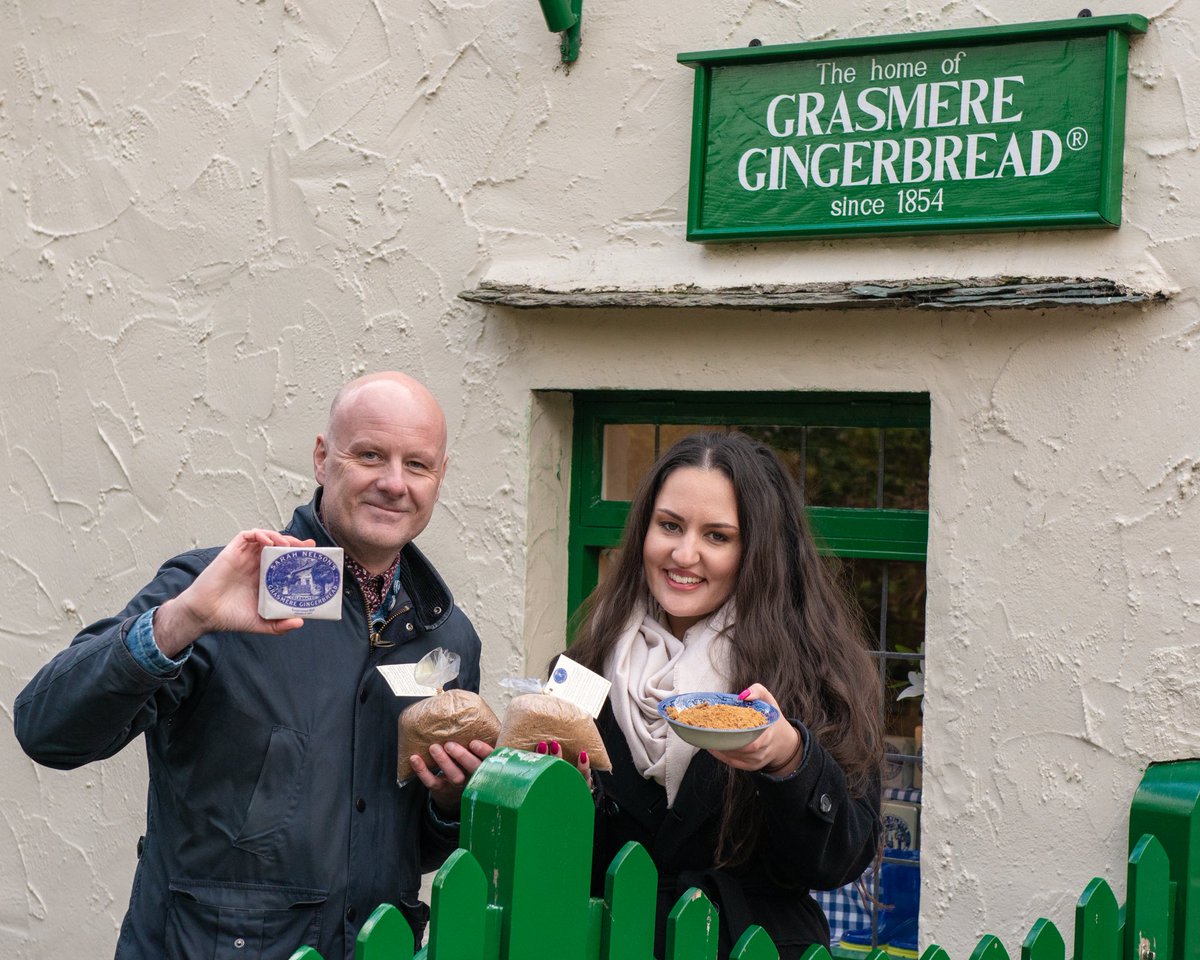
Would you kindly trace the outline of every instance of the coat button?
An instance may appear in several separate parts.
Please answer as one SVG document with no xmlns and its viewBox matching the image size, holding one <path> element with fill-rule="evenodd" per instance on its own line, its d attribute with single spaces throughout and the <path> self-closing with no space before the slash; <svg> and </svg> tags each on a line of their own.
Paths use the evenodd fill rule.
<svg viewBox="0 0 1200 960">
<path fill-rule="evenodd" d="M 353 923 L 357 917 L 357 913 L 356 909 L 352 906 L 347 908 L 345 913 L 345 917 L 347 921 Z"/>
<path fill-rule="evenodd" d="M 617 802 L 610 798 L 606 798 L 604 802 L 605 810 L 608 815 L 614 816 L 620 813 L 620 808 Z"/>
<path fill-rule="evenodd" d="M 819 808 L 822 813 L 829 813 L 832 808 L 832 802 L 828 794 L 824 794 L 820 797 L 819 804 Z"/>
<path fill-rule="evenodd" d="M 440 615 L 442 612 L 442 608 L 439 606 L 435 606 L 433 609 L 433 613 L 436 615 Z"/>
<path fill-rule="evenodd" d="M 361 812 L 365 811 L 366 807 L 366 803 L 365 799 L 360 797 L 356 802 L 355 806 L 358 811 Z"/>
<path fill-rule="evenodd" d="M 237 949 L 241 949 L 245 947 L 246 942 L 244 938 L 238 937 L 233 942 L 233 946 Z"/>
<path fill-rule="evenodd" d="M 368 687 L 364 686 L 361 690 L 359 695 L 359 699 L 360 703 L 365 703 L 368 697 Z"/>
<path fill-rule="evenodd" d="M 414 629 L 414 625 L 410 622 L 405 624 L 406 631 L 412 632 Z"/>
</svg>

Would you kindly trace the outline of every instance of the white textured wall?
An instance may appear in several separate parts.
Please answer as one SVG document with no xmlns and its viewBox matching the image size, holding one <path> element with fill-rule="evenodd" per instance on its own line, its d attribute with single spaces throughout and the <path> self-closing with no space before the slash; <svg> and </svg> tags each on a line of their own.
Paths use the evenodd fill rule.
<svg viewBox="0 0 1200 960">
<path fill-rule="evenodd" d="M 221 542 L 242 525 L 280 522 L 310 487 L 309 451 L 333 388 L 356 372 L 395 365 L 427 379 L 445 403 L 453 432 L 452 473 L 425 546 L 486 638 L 485 690 L 552 651 L 562 630 L 571 389 L 589 388 L 918 390 L 933 397 L 923 932 L 963 958 L 982 932 L 998 932 L 1013 953 L 1036 915 L 1050 915 L 1069 936 L 1073 902 L 1092 875 L 1108 876 L 1123 898 L 1126 813 L 1146 762 L 1196 754 L 1199 724 L 1200 442 L 1195 427 L 1200 141 L 1196 9 L 1163 0 L 1138 9 L 1154 21 L 1131 53 L 1124 226 L 1119 230 L 700 248 L 682 241 L 693 74 L 673 59 L 682 50 L 974 26 L 1075 14 L 1025 0 L 990 5 L 940 0 L 874 3 L 821 0 L 586 0 L 583 59 L 567 74 L 533 0 L 149 4 L 118 0 L 0 3 L 0 296 L 7 339 L 0 353 L 0 708 L 6 714 L 29 676 L 83 624 L 120 606 L 166 555 L 191 544 Z M 69 775 L 36 768 L 0 736 L 0 946 L 15 959 L 109 953 L 128 893 L 146 785 L 140 749 Z M 785 282 L 1000 274 L 1102 276 L 1175 295 L 1170 304 L 1142 309 L 962 314 L 515 313 L 465 305 L 454 294 L 484 278 L 567 285 Z M 1132 12 L 1103 2 L 1096 14 Z"/>
</svg>

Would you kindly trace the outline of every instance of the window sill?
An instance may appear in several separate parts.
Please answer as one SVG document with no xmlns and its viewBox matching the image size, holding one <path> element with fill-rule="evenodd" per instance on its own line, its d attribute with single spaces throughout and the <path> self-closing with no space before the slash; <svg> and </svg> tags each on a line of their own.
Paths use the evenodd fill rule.
<svg viewBox="0 0 1200 960">
<path fill-rule="evenodd" d="M 773 284 L 715 288 L 680 286 L 658 289 L 584 288 L 557 290 L 522 284 L 483 281 L 475 289 L 461 291 L 458 296 L 465 301 L 521 309 L 646 309 L 669 308 L 796 311 L 817 309 L 884 308 L 934 310 L 1028 309 L 1099 307 L 1165 302 L 1168 294 L 1135 290 L 1105 278 L 1029 278 L 995 277 L 958 280 L 932 279 L 792 285 Z"/>
</svg>

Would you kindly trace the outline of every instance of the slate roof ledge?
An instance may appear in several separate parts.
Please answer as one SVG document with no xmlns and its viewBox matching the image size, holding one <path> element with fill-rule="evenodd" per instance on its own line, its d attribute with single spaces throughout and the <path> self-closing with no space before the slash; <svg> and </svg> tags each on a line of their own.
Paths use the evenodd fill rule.
<svg viewBox="0 0 1200 960">
<path fill-rule="evenodd" d="M 545 289 L 529 285 L 486 281 L 457 295 L 465 301 L 521 309 L 655 309 L 659 308 L 744 309 L 785 311 L 850 308 L 883 308 L 933 310 L 1040 309 L 1067 307 L 1106 307 L 1114 305 L 1166 302 L 1167 293 L 1139 291 L 1105 278 L 1031 277 L 993 277 L 954 280 L 931 278 L 912 280 L 820 283 L 797 285 L 773 284 L 727 287 L 674 286 L 654 289 L 602 288 Z"/>
</svg>

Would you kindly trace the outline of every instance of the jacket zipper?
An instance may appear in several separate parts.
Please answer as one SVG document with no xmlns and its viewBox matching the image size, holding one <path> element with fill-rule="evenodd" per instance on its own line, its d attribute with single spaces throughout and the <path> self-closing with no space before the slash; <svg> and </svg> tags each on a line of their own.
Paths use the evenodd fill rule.
<svg viewBox="0 0 1200 960">
<path fill-rule="evenodd" d="M 395 618 L 411 610 L 411 605 L 406 605 L 386 619 L 375 619 L 367 608 L 365 597 L 362 597 L 362 603 L 369 626 L 369 644 L 371 648 L 384 648 L 394 646 L 393 642 L 383 642 L 382 633 Z"/>
</svg>

